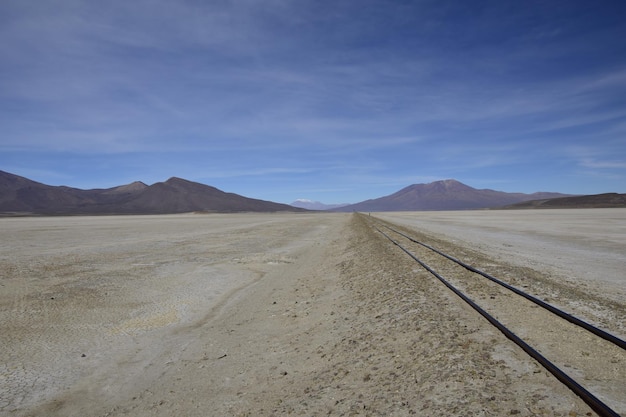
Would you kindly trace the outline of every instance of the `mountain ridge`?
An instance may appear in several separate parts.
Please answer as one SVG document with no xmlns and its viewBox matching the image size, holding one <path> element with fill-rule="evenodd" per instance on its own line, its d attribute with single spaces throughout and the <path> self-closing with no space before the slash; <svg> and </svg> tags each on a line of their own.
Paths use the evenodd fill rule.
<svg viewBox="0 0 626 417">
<path fill-rule="evenodd" d="M 615 208 L 626 207 L 626 194 L 612 193 L 603 193 L 601 194 L 564 197 L 548 199 L 539 199 L 527 201 L 501 207 L 501 209 L 546 209 L 569 208 Z"/>
<path fill-rule="evenodd" d="M 424 184 L 413 184 L 387 196 L 368 200 L 333 210 L 342 212 L 353 211 L 425 211 L 448 210 L 464 210 L 494 208 L 530 200 L 565 197 L 570 195 L 560 193 L 544 192 L 539 192 L 531 194 L 502 192 L 489 189 L 476 189 L 453 179 L 447 179 Z"/>
<path fill-rule="evenodd" d="M 9 173 L 0 170 L 0 213 L 7 215 L 40 215 L 115 214 L 168 214 L 190 212 L 250 212 L 305 211 L 285 204 L 245 197 L 232 193 L 228 193 L 211 186 L 175 177 L 150 185 L 137 181 L 128 184 L 106 189 L 91 189 L 85 190 L 64 186 L 51 186 Z"/>
<path fill-rule="evenodd" d="M 305 209 L 310 210 L 326 211 L 339 208 L 348 205 L 348 203 L 340 204 L 327 204 L 317 201 L 306 199 L 296 199 L 294 202 L 290 203 L 291 206 Z"/>
<path fill-rule="evenodd" d="M 290 205 L 250 198 L 220 190 L 215 187 L 176 177 L 149 185 L 140 181 L 105 189 L 90 189 L 86 190 L 65 186 L 51 186 L 9 173 L 0 170 L 0 215 L 45 215 L 108 214 L 163 214 L 193 212 L 263 212 L 321 210 L 341 212 L 360 211 L 411 211 L 462 210 L 504 208 L 548 208 L 560 206 L 574 207 L 583 203 L 583 207 L 623 204 L 624 194 L 608 193 L 593 198 L 552 192 L 520 193 L 511 193 L 486 189 L 476 189 L 453 179 L 437 181 L 426 184 L 412 184 L 386 196 L 347 205 L 328 205 L 310 200 L 298 199 Z M 568 197 L 573 199 L 557 201 Z"/>
</svg>

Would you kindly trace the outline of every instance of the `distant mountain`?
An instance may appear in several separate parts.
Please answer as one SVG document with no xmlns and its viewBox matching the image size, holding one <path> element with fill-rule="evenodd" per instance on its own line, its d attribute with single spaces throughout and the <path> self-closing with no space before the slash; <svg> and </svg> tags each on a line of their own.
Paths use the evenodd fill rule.
<svg viewBox="0 0 626 417">
<path fill-rule="evenodd" d="M 244 197 L 236 194 L 224 192 L 214 187 L 174 177 L 164 182 L 159 182 L 149 186 L 141 182 L 137 182 L 108 189 L 83 190 L 64 186 L 51 186 L 40 183 L 6 172 L 0 171 L 0 213 L 9 214 L 42 214 L 46 215 L 69 214 L 161 214 L 191 212 L 242 212 L 246 211 L 257 212 L 294 211 L 303 210 L 288 205 Z"/>
<path fill-rule="evenodd" d="M 503 206 L 529 200 L 553 198 L 568 196 L 564 194 L 541 192 L 532 194 L 510 193 L 485 189 L 476 189 L 451 179 L 425 184 L 415 184 L 402 189 L 396 193 L 383 197 L 345 206 L 335 210 L 344 212 L 349 211 L 421 211 L 444 210 L 460 210 L 490 208 Z"/>
<path fill-rule="evenodd" d="M 539 209 L 562 208 L 611 208 L 626 207 L 626 194 L 610 193 L 602 194 L 577 196 L 546 199 L 540 199 L 513 204 L 501 208 L 505 209 Z"/>
<path fill-rule="evenodd" d="M 339 208 L 348 205 L 347 203 L 343 204 L 326 204 L 316 201 L 305 199 L 298 199 L 291 203 L 291 206 L 305 209 L 310 210 L 330 210 Z"/>
</svg>

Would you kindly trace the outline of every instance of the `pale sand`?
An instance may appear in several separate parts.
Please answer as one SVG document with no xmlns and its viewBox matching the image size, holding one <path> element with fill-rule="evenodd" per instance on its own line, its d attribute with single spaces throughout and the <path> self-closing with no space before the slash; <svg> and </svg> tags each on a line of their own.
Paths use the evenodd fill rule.
<svg viewBox="0 0 626 417">
<path fill-rule="evenodd" d="M 350 214 L 240 214 L 236 215 L 198 215 L 0 219 L 0 415 L 14 416 L 171 416 L 372 415 L 584 415 L 591 412 L 585 404 L 536 365 L 443 288 L 427 282 L 413 264 Z M 609 307 L 583 305 L 580 309 L 623 320 L 624 300 L 611 293 Z M 625 360 L 619 356 L 613 364 L 618 379 L 624 374 Z M 626 405 L 610 398 L 620 412 L 626 411 Z M 601 231 L 592 238 L 603 243 Z M 605 311 L 614 307 L 614 317 Z"/>
<path fill-rule="evenodd" d="M 494 258 L 560 275 L 577 283 L 593 286 L 595 291 L 622 303 L 626 302 L 626 208 L 585 209 L 466 211 L 376 213 L 375 216 L 420 230 L 444 236 L 453 242 L 491 254 Z"/>
</svg>

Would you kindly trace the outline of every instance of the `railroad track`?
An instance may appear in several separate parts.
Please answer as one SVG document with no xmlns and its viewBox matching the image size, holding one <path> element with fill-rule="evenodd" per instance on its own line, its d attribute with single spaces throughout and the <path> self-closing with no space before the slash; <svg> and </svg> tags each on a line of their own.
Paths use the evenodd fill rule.
<svg viewBox="0 0 626 417">
<path fill-rule="evenodd" d="M 600 416 L 620 416 L 606 402 L 611 399 L 609 393 L 594 393 L 570 375 L 575 373 L 578 380 L 593 381 L 594 389 L 602 391 L 602 376 L 598 374 L 599 362 L 615 363 L 616 373 L 612 378 L 622 379 L 626 373 L 626 341 L 588 322 L 558 308 L 502 280 L 460 260 L 412 236 L 395 225 L 368 216 L 368 223 L 390 242 L 402 250 L 470 306 L 583 400 Z M 603 352 L 602 358 L 589 352 Z M 623 397 L 614 400 L 623 402 Z M 605 397 L 605 401 L 601 400 L 600 396 Z M 541 324 L 534 327 L 533 323 Z M 617 388 L 618 396 L 621 389 Z"/>
</svg>

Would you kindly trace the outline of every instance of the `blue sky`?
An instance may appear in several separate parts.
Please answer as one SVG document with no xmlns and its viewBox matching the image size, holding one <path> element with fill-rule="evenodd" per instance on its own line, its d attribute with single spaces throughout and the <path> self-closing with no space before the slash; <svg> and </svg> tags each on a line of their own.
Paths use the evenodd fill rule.
<svg viewBox="0 0 626 417">
<path fill-rule="evenodd" d="M 622 1 L 508 1 L 244 0 L 118 1 L 45 0 L 0 2 L 0 169 L 48 184 L 88 188 L 106 188 L 139 180 L 149 184 L 177 176 L 250 197 L 288 203 L 300 197 L 329 203 L 355 202 L 387 195 L 411 184 L 453 178 L 475 187 L 514 192 L 554 191 L 578 194 L 626 191 L 626 3 Z"/>
</svg>

